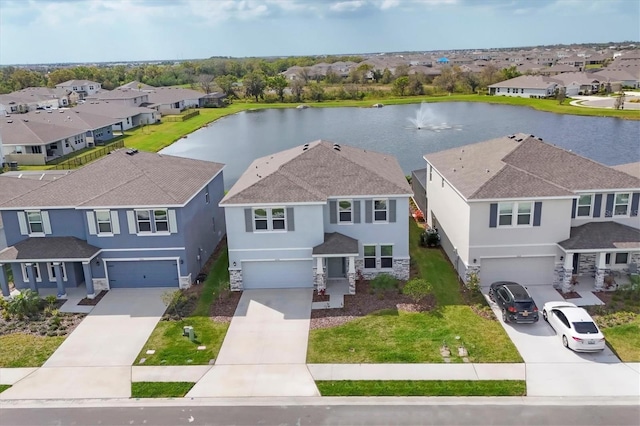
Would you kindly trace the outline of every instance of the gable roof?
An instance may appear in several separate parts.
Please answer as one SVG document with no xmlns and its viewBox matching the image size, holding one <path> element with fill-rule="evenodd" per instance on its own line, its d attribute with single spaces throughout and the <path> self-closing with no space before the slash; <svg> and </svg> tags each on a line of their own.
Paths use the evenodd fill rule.
<svg viewBox="0 0 640 426">
<path fill-rule="evenodd" d="M 396 159 L 391 155 L 361 149 L 340 144 L 337 150 L 332 142 L 319 140 L 255 160 L 226 195 L 220 204 L 240 204 L 312 202 L 325 202 L 329 197 L 351 196 L 394 195 L 410 195 L 412 191 Z"/>
<path fill-rule="evenodd" d="M 170 205 L 184 205 L 200 190 L 222 170 L 224 164 L 145 152 L 139 152 L 134 155 L 128 155 L 126 149 L 119 149 L 69 174 L 47 183 L 25 194 L 9 200 L 0 200 L 0 208 L 4 209 L 38 207 L 158 207 Z"/>
<path fill-rule="evenodd" d="M 570 238 L 559 243 L 560 246 L 567 250 L 602 249 L 640 249 L 640 229 L 635 228 L 611 221 L 607 222 L 590 222 L 583 225 L 571 228 L 570 234 Z"/>
<path fill-rule="evenodd" d="M 21 116 L 0 117 L 0 138 L 3 145 L 22 145 L 26 146 L 41 145 L 84 134 L 84 130 L 60 125 L 29 120 L 25 121 Z"/>
<path fill-rule="evenodd" d="M 628 163 L 615 166 L 611 167 L 617 170 L 628 174 L 637 178 L 640 178 L 640 162 L 636 162 L 632 163 Z"/>
<path fill-rule="evenodd" d="M 100 83 L 88 80 L 67 80 L 69 81 L 62 82 L 57 84 L 56 87 L 63 87 L 76 86 L 93 85 L 97 86 L 101 84 Z"/>
<path fill-rule="evenodd" d="M 78 105 L 72 109 L 79 111 L 92 114 L 120 119 L 117 121 L 130 117 L 134 117 L 143 113 L 154 113 L 158 111 L 145 107 L 124 105 L 124 103 L 104 101 L 91 101 Z"/>
<path fill-rule="evenodd" d="M 508 80 L 493 84 L 488 86 L 490 88 L 508 88 L 515 87 L 519 88 L 540 89 L 545 89 L 553 85 L 557 85 L 559 82 L 548 77 L 523 75 Z"/>
<path fill-rule="evenodd" d="M 424 158 L 467 199 L 490 199 L 532 197 L 569 196 L 578 191 L 640 188 L 640 179 L 596 162 L 545 142 L 531 135 L 518 134 L 425 155 Z"/>
<path fill-rule="evenodd" d="M 43 111 L 32 111 L 20 116 L 21 119 L 27 119 L 31 122 L 43 123 L 87 131 L 94 130 L 110 126 L 119 122 L 119 120 L 106 116 L 87 112 L 74 108 L 72 109 L 62 109 Z"/>
<path fill-rule="evenodd" d="M 155 105 L 169 104 L 179 102 L 188 99 L 199 99 L 205 97 L 205 93 L 189 89 L 170 87 L 157 87 L 153 91 L 147 92 L 149 96 L 149 103 Z"/>
<path fill-rule="evenodd" d="M 0 203 L 8 201 L 20 196 L 44 185 L 46 181 L 30 179 L 21 179 L 14 177 L 4 175 L 0 175 Z"/>
</svg>

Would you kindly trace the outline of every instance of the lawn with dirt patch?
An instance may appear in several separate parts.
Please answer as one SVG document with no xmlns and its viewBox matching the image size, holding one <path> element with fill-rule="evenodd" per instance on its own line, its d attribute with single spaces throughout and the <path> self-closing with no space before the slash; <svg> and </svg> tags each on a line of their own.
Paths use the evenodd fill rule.
<svg viewBox="0 0 640 426">
<path fill-rule="evenodd" d="M 157 325 L 137 357 L 134 365 L 208 365 L 217 357 L 241 293 L 229 291 L 228 254 L 224 240 L 218 248 L 204 269 L 209 271 L 204 283 L 192 286 L 190 289 L 177 291 L 180 301 L 173 306 L 169 306 L 163 318 Z M 192 326 L 195 333 L 194 341 L 183 335 L 184 326 Z M 147 350 L 154 350 L 154 354 L 147 354 Z"/>
<path fill-rule="evenodd" d="M 451 265 L 440 249 L 428 249 L 418 246 L 421 229 L 412 219 L 410 225 L 410 244 L 411 258 L 418 275 L 432 284 L 436 304 L 425 310 L 404 310 L 395 297 L 381 298 L 390 302 L 388 308 L 372 313 L 363 310 L 359 318 L 356 313 L 339 326 L 311 329 L 309 339 L 307 362 L 312 363 L 440 363 L 445 362 L 439 349 L 445 344 L 451 351 L 450 362 L 464 362 L 463 357 L 458 356 L 458 347 L 462 345 L 468 351 L 467 362 L 522 362 L 520 355 L 502 327 L 492 314 L 481 295 L 472 295 L 462 288 Z M 326 315 L 338 316 L 340 309 L 336 309 Z M 345 306 L 349 299 L 345 297 Z"/>
<path fill-rule="evenodd" d="M 417 381 L 400 380 L 396 381 L 315 381 L 322 396 L 522 396 L 526 395 L 526 381 L 514 380 L 479 381 L 463 380 L 456 381 L 452 380 Z"/>
<path fill-rule="evenodd" d="M 196 384 L 192 382 L 133 382 L 131 385 L 131 390 L 132 398 L 183 398 L 189 390 Z"/>
</svg>

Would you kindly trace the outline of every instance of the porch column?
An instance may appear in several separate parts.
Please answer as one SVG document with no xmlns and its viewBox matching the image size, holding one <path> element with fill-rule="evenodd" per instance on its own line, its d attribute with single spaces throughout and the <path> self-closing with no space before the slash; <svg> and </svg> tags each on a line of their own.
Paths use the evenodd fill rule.
<svg viewBox="0 0 640 426">
<path fill-rule="evenodd" d="M 35 271 L 34 267 L 32 263 L 27 263 L 25 264 L 29 285 L 30 289 L 35 292 L 38 293 L 37 282 L 36 283 Z"/>
<path fill-rule="evenodd" d="M 5 299 L 10 297 L 10 292 L 8 284 L 8 280 L 6 272 L 4 266 L 4 264 L 0 264 L 0 284 L 2 295 Z"/>
<path fill-rule="evenodd" d="M 596 260 L 595 269 L 596 267 L 595 276 L 595 291 L 602 291 L 604 288 L 604 280 L 606 273 L 606 253 L 602 252 L 596 253 Z"/>
<path fill-rule="evenodd" d="M 318 291 L 322 290 L 326 290 L 326 281 L 323 266 L 323 258 L 321 257 L 317 257 L 316 260 L 316 286 Z"/>
<path fill-rule="evenodd" d="M 355 268 L 355 257 L 353 256 L 349 256 L 348 261 L 348 275 L 347 273 L 349 284 L 349 294 L 355 294 L 356 292 L 356 282 L 355 277 L 356 273 Z"/>
<path fill-rule="evenodd" d="M 92 300 L 96 296 L 93 284 L 90 262 L 82 262 L 83 269 L 86 289 L 87 293 L 87 298 Z"/>
<path fill-rule="evenodd" d="M 573 267 L 573 252 L 567 252 L 564 261 L 563 269 L 562 292 L 567 293 L 572 290 L 572 286 L 571 281 L 572 283 Z"/>
<path fill-rule="evenodd" d="M 62 273 L 62 268 L 60 262 L 53 262 L 53 267 L 54 269 L 57 288 L 57 299 L 67 299 L 66 291 L 64 286 Z"/>
</svg>

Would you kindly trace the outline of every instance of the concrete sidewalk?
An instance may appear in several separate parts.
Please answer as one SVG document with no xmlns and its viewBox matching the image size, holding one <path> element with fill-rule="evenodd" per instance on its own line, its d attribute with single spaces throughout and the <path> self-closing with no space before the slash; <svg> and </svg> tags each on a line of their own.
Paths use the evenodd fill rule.
<svg viewBox="0 0 640 426">
<path fill-rule="evenodd" d="M 512 363 L 498 364 L 483 364 L 464 363 L 460 364 L 309 364 L 308 367 L 315 380 L 522 380 L 526 380 L 525 364 Z"/>
</svg>

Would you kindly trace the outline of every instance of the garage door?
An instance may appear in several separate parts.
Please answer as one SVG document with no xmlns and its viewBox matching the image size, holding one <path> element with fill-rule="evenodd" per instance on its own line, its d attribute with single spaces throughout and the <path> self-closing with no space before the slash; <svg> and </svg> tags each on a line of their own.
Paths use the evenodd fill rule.
<svg viewBox="0 0 640 426">
<path fill-rule="evenodd" d="M 530 258 L 509 258 L 481 259 L 480 277 L 482 287 L 485 287 L 496 281 L 514 281 L 524 285 L 551 285 L 553 282 L 553 276 L 555 264 L 554 257 L 534 257 Z"/>
<path fill-rule="evenodd" d="M 177 267 L 176 260 L 155 260 L 153 261 L 107 261 L 107 268 L 110 288 L 126 288 L 149 287 L 179 287 Z"/>
<path fill-rule="evenodd" d="M 306 261 L 287 261 L 255 262 L 242 262 L 243 282 L 244 289 L 292 288 L 307 287 L 313 287 L 313 277 L 312 260 Z"/>
</svg>

